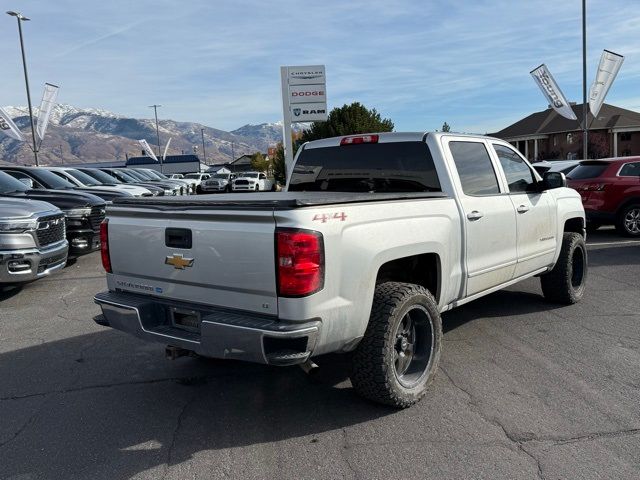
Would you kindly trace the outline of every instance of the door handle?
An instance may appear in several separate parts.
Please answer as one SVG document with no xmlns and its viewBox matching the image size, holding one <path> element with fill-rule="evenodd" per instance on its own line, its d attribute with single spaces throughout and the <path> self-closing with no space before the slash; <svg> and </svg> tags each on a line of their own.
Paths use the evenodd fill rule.
<svg viewBox="0 0 640 480">
<path fill-rule="evenodd" d="M 521 213 L 525 213 L 529 211 L 529 207 L 525 205 L 521 205 L 517 207 L 517 212 L 523 214 Z"/>
<path fill-rule="evenodd" d="M 476 210 L 473 211 L 467 214 L 467 218 L 471 221 L 475 221 L 480 219 L 483 217 L 483 213 L 480 212 Z"/>
</svg>

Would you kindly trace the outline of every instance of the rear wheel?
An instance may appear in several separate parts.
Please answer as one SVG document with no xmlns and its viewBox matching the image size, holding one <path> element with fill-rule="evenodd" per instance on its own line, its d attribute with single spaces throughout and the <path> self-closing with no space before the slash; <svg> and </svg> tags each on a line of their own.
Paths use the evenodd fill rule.
<svg viewBox="0 0 640 480">
<path fill-rule="evenodd" d="M 618 217 L 616 224 L 617 231 L 623 235 L 631 237 L 640 237 L 640 204 L 633 204 L 623 208 Z"/>
<path fill-rule="evenodd" d="M 574 304 L 581 300 L 584 294 L 588 269 L 586 248 L 584 239 L 580 234 L 574 233 L 564 233 L 560 255 L 556 264 L 552 270 L 540 277 L 542 290 L 545 298 L 551 301 L 566 304 Z"/>
<path fill-rule="evenodd" d="M 356 391 L 362 396 L 370 400 L 400 408 L 409 407 L 421 399 L 436 373 L 440 355 L 442 334 L 442 324 L 436 301 L 428 290 L 418 285 L 392 282 L 387 282 L 377 286 L 370 319 L 364 337 L 353 354 L 351 381 Z"/>
</svg>

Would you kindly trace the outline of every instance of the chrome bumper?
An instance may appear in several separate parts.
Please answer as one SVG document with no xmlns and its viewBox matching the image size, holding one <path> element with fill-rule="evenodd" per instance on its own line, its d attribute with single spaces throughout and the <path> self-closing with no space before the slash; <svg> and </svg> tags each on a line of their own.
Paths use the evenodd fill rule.
<svg viewBox="0 0 640 480">
<path fill-rule="evenodd" d="M 68 249 L 68 242 L 65 240 L 47 248 L 39 250 L 35 248 L 7 251 L 0 251 L 0 283 L 18 283 L 31 281 L 48 275 L 63 268 L 66 264 Z"/>
<path fill-rule="evenodd" d="M 320 321 L 286 322 L 270 316 L 183 303 L 142 295 L 118 292 L 103 292 L 95 295 L 94 300 L 102 309 L 103 314 L 95 318 L 96 323 L 123 331 L 144 339 L 190 350 L 202 356 L 284 366 L 302 363 L 310 357 L 315 347 L 320 327 Z M 188 328 L 176 324 L 172 311 L 195 313 L 199 319 L 197 326 Z"/>
</svg>

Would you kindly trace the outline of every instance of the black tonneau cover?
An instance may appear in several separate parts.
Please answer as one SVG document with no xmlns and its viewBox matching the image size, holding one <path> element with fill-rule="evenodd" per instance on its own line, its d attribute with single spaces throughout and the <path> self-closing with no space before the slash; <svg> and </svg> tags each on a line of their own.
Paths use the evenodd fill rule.
<svg viewBox="0 0 640 480">
<path fill-rule="evenodd" d="M 148 207 L 165 210 L 192 208 L 208 208 L 251 209 L 274 209 L 283 210 L 324 205 L 371 202 L 425 199 L 438 198 L 444 198 L 448 196 L 441 192 L 373 193 L 319 192 L 267 192 L 263 193 L 236 193 L 203 195 L 186 197 L 182 196 L 172 197 L 154 197 L 118 198 L 113 201 L 113 206 Z"/>
</svg>

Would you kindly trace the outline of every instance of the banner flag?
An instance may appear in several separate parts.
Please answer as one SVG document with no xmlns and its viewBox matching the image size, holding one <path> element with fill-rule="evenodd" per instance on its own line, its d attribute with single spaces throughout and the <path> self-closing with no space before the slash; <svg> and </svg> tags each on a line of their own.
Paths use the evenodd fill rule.
<svg viewBox="0 0 640 480">
<path fill-rule="evenodd" d="M 140 139 L 139 142 L 146 154 L 152 158 L 158 163 L 158 159 L 151 148 L 148 143 L 145 139 Z"/>
<path fill-rule="evenodd" d="M 19 141 L 25 141 L 25 138 L 21 132 L 17 127 L 8 114 L 1 106 L 0 109 L 0 130 L 7 135 L 12 138 Z"/>
<path fill-rule="evenodd" d="M 45 134 L 49 121 L 51 112 L 56 101 L 59 87 L 53 84 L 45 83 L 43 95 L 37 119 L 37 134 L 41 141 L 44 139 Z"/>
<path fill-rule="evenodd" d="M 545 64 L 543 64 L 538 67 L 530 72 L 530 73 L 538 85 L 552 107 L 557 113 L 571 120 L 577 120 L 576 115 L 549 71 Z"/>
<path fill-rule="evenodd" d="M 589 103 L 589 107 L 594 117 L 596 118 L 604 101 L 606 96 L 620 69 L 624 60 L 624 56 L 612 52 L 605 49 L 602 54 L 595 79 L 590 89 Z"/>
<path fill-rule="evenodd" d="M 172 137 L 170 137 L 168 142 L 167 143 L 165 148 L 164 151 L 162 158 L 163 162 L 166 158 L 166 157 Z"/>
</svg>

